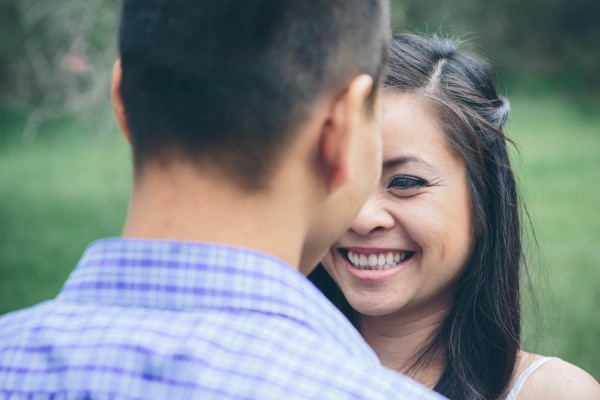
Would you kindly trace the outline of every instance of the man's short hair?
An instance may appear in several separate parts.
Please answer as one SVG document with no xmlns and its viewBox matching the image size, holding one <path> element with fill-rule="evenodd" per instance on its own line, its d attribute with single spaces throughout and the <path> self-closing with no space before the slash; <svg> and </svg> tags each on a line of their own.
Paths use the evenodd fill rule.
<svg viewBox="0 0 600 400">
<path fill-rule="evenodd" d="M 132 138 L 135 164 L 139 167 L 152 158 L 168 162 L 171 157 L 183 157 L 202 166 L 209 162 L 250 190 L 263 187 L 284 147 L 289 143 L 317 100 L 325 94 L 338 90 L 360 73 L 368 73 L 378 83 L 385 60 L 388 29 L 387 1 L 381 0 L 124 0 L 120 30 L 120 53 L 123 72 L 121 90 L 128 125 Z"/>
</svg>

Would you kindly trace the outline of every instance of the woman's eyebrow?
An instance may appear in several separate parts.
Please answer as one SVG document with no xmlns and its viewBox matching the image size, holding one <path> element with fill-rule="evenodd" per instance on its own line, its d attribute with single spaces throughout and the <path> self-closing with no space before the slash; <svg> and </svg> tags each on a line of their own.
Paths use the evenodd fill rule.
<svg viewBox="0 0 600 400">
<path fill-rule="evenodd" d="M 383 169 L 386 170 L 393 169 L 399 166 L 411 163 L 414 163 L 429 170 L 435 170 L 432 166 L 424 160 L 418 157 L 414 156 L 402 156 L 383 161 Z"/>
</svg>

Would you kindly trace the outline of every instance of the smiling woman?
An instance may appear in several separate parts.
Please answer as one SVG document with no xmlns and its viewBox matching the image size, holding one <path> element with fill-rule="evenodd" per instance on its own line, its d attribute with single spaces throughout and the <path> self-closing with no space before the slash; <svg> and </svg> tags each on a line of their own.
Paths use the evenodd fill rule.
<svg viewBox="0 0 600 400">
<path fill-rule="evenodd" d="M 380 186 L 357 215 L 350 229 L 325 260 L 325 265 L 334 279 L 342 288 L 350 304 L 362 315 L 361 324 L 365 328 L 371 325 L 365 321 L 370 317 L 386 315 L 402 309 L 404 318 L 413 319 L 413 313 L 421 314 L 430 309 L 439 310 L 450 308 L 454 285 L 470 256 L 473 241 L 471 210 L 465 164 L 461 157 L 446 141 L 444 132 L 433 117 L 426 101 L 413 94 L 390 93 L 383 95 L 383 171 Z M 390 364 L 397 364 L 399 360 L 390 360 Z"/>
<path fill-rule="evenodd" d="M 600 386 L 584 371 L 559 359 L 522 352 L 520 341 L 521 332 L 519 281 L 523 264 L 519 199 L 507 149 L 508 140 L 502 130 L 510 108 L 508 101 L 496 93 L 491 72 L 480 59 L 464 52 L 452 40 L 408 35 L 394 36 L 382 101 L 383 171 L 380 183 L 361 210 L 348 231 L 330 250 L 322 262 L 326 270 L 318 269 L 310 278 L 352 321 L 385 365 L 413 377 L 451 399 L 471 399 L 600 398 Z"/>
</svg>

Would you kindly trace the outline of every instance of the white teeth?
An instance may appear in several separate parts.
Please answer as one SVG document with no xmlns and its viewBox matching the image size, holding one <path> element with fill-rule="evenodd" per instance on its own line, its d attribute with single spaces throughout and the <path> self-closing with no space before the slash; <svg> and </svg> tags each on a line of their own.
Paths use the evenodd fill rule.
<svg viewBox="0 0 600 400">
<path fill-rule="evenodd" d="M 371 267 L 376 267 L 378 263 L 378 257 L 374 254 L 372 254 L 368 256 L 368 266 Z"/>
<path fill-rule="evenodd" d="M 347 257 L 351 264 L 358 268 L 364 269 L 381 270 L 390 268 L 407 259 L 409 255 L 409 252 L 389 252 L 365 255 L 366 254 L 353 253 L 352 251 L 348 251 Z"/>
<path fill-rule="evenodd" d="M 367 267 L 368 263 L 367 261 L 367 257 L 366 256 L 361 254 L 359 258 L 360 266 L 363 267 Z"/>
<path fill-rule="evenodd" d="M 388 252 L 385 261 L 388 264 L 392 264 L 394 261 L 394 255 L 390 252 Z"/>
</svg>

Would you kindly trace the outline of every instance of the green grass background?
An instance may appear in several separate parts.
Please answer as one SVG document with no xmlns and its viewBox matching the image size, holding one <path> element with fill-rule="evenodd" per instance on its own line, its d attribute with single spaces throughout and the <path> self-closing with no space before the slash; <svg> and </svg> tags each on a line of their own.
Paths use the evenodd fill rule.
<svg viewBox="0 0 600 400">
<path fill-rule="evenodd" d="M 600 265 L 600 251 L 595 247 L 600 239 L 600 112 L 589 106 L 579 105 L 560 93 L 526 94 L 512 95 L 513 115 L 507 132 L 518 144 L 520 152 L 514 159 L 539 245 L 539 252 L 532 251 L 531 270 L 543 320 L 541 325 L 536 323 L 531 307 L 526 307 L 524 318 L 524 343 L 527 350 L 559 356 L 586 369 L 596 378 L 600 378 Z M 56 295 L 87 244 L 96 238 L 119 235 L 126 212 L 130 181 L 129 149 L 113 124 L 102 132 L 90 133 L 88 126 L 73 119 L 64 119 L 47 122 L 34 140 L 25 140 L 19 136 L 24 126 L 24 118 L 6 111 L 0 111 L 0 314 L 34 304 Z"/>
</svg>

